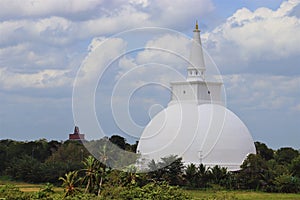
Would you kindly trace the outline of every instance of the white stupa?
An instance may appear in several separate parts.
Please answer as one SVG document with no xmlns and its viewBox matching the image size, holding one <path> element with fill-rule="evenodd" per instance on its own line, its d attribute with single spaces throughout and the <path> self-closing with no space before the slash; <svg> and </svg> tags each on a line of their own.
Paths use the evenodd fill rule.
<svg viewBox="0 0 300 200">
<path fill-rule="evenodd" d="M 172 96 L 167 108 L 158 113 L 149 123 L 144 130 L 138 143 L 137 152 L 140 153 L 144 164 L 146 164 L 153 159 L 158 162 L 162 157 L 173 155 L 181 156 L 185 164 L 193 163 L 197 165 L 201 163 L 209 167 L 217 165 L 224 167 L 231 171 L 239 170 L 241 165 L 248 154 L 256 152 L 253 140 L 247 128 L 241 120 L 232 112 L 225 107 L 221 96 L 223 83 L 218 81 L 206 81 L 206 70 L 200 36 L 200 32 L 196 23 L 189 61 L 190 63 L 187 69 L 187 79 L 183 82 L 175 82 L 171 83 L 172 91 Z"/>
</svg>

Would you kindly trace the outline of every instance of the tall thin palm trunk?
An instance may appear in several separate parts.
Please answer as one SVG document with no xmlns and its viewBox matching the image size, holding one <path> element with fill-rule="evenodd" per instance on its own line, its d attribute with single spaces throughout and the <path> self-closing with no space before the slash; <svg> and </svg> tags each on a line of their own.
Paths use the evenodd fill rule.
<svg viewBox="0 0 300 200">
<path fill-rule="evenodd" d="M 102 176 L 101 176 L 99 184 L 98 193 L 97 195 L 100 196 L 102 185 L 103 180 Z"/>
</svg>

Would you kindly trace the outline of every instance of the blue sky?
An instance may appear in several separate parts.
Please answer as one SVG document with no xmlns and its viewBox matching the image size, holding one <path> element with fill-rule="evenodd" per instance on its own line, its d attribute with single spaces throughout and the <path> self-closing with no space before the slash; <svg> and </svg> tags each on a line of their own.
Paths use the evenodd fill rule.
<svg viewBox="0 0 300 200">
<path fill-rule="evenodd" d="M 255 141 L 261 141 L 274 148 L 285 146 L 300 148 L 300 71 L 299 65 L 300 61 L 300 0 L 280 0 L 237 0 L 233 1 L 213 0 L 169 1 L 165 0 L 153 1 L 144 0 L 118 1 L 92 0 L 88 1 L 44 0 L 19 1 L 15 0 L 1 0 L 0 5 L 0 139 L 31 140 L 42 138 L 61 140 L 67 139 L 69 133 L 73 131 L 74 123 L 72 107 L 72 94 L 74 80 L 83 60 L 92 54 L 93 46 L 101 43 L 104 39 L 128 29 L 147 27 L 159 27 L 171 29 L 191 37 L 194 24 L 198 18 L 202 34 L 203 46 L 214 61 L 223 76 L 226 91 L 228 107 L 242 119 L 249 129 Z M 127 136 L 116 125 L 109 102 L 114 84 L 116 83 L 120 74 L 125 73 L 137 64 L 146 63 L 156 58 L 153 54 L 141 50 L 122 57 L 106 71 L 96 90 L 96 114 L 106 135 L 117 134 Z M 142 127 L 149 121 L 148 110 L 153 104 L 167 105 L 169 98 L 169 92 L 166 88 L 149 85 L 137 91 L 132 97 L 128 106 L 133 120 Z M 158 44 L 166 48 L 186 54 L 186 40 L 164 36 L 155 40 L 144 41 L 146 45 Z M 162 76 L 165 82 L 173 77 L 163 70 L 158 72 L 155 68 L 149 73 L 150 66 L 145 77 L 142 71 L 138 72 L 141 76 L 130 77 L 133 83 L 138 83 L 146 77 Z M 115 47 L 134 46 L 139 43 L 138 39 L 127 35 L 127 41 L 116 41 Z M 175 59 L 162 62 L 174 67 L 185 77 L 185 65 Z M 114 48 L 108 48 L 104 51 L 110 55 L 117 53 Z M 165 59 L 162 55 L 156 62 L 160 62 Z"/>
</svg>

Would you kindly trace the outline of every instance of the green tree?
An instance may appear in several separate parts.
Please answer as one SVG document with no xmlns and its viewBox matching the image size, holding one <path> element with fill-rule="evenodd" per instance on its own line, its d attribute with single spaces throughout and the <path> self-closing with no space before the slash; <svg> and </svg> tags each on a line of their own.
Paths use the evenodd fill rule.
<svg viewBox="0 0 300 200">
<path fill-rule="evenodd" d="M 177 200 L 182 200 L 191 199 L 191 197 L 189 196 L 183 191 L 177 187 L 171 186 L 169 185 L 165 182 L 156 182 L 154 183 L 149 183 L 142 187 L 129 187 L 123 188 L 120 192 L 120 189 L 118 189 L 114 196 L 111 196 L 107 199 L 138 199 L 157 200 L 168 200 L 172 199 Z"/>
<path fill-rule="evenodd" d="M 246 189 L 261 189 L 267 185 L 267 180 L 265 179 L 266 175 L 268 172 L 268 167 L 266 162 L 260 155 L 254 154 L 250 154 L 246 159 L 241 166 L 241 169 L 237 176 L 238 186 L 239 188 Z"/>
<path fill-rule="evenodd" d="M 211 179 L 211 181 L 213 184 L 217 184 L 223 186 L 227 185 L 226 184 L 226 182 L 230 175 L 229 174 L 226 168 L 225 167 L 221 167 L 217 165 L 215 166 L 209 171 Z"/>
<path fill-rule="evenodd" d="M 61 180 L 63 182 L 62 185 L 64 188 L 65 192 L 64 197 L 71 196 L 75 194 L 78 191 L 77 184 L 79 180 L 78 177 L 78 172 L 76 171 L 71 171 L 67 173 L 66 173 L 64 177 L 60 177 L 59 180 Z"/>
<path fill-rule="evenodd" d="M 279 164 L 274 160 L 276 159 L 272 159 L 268 161 L 267 160 L 268 171 L 265 171 L 267 172 L 262 175 L 264 175 L 263 179 L 267 181 L 267 185 L 264 189 L 265 191 L 270 192 L 274 192 L 278 191 L 275 185 L 275 178 L 282 175 L 291 173 L 289 171 L 288 165 Z"/>
<path fill-rule="evenodd" d="M 138 185 L 138 180 L 140 176 L 141 175 L 137 174 L 137 168 L 133 165 L 129 165 L 131 166 L 127 166 L 124 170 L 125 171 L 120 172 L 120 178 L 123 186 L 127 186 L 131 185 L 134 186 Z"/>
<path fill-rule="evenodd" d="M 198 171 L 196 165 L 192 163 L 190 164 L 186 167 L 185 173 L 185 177 L 187 181 L 188 186 L 191 187 L 195 188 L 197 185 L 198 179 L 199 179 L 198 175 Z"/>
<path fill-rule="evenodd" d="M 264 159 L 267 161 L 274 158 L 274 151 L 272 149 L 268 148 L 266 144 L 258 142 L 255 142 L 255 145 L 257 153 L 258 154 Z"/>
<path fill-rule="evenodd" d="M 210 179 L 210 175 L 209 170 L 206 166 L 201 163 L 198 167 L 198 171 L 197 176 L 198 178 L 197 187 L 202 188 L 204 188 L 208 186 L 208 183 Z"/>
<path fill-rule="evenodd" d="M 67 166 L 67 170 L 69 171 L 78 170 L 82 168 L 82 162 L 84 158 L 90 155 L 89 153 L 84 146 L 80 143 L 76 141 L 66 141 L 68 142 L 64 142 L 60 147 L 59 145 L 58 149 L 45 161 L 49 163 L 57 162 L 61 163 L 62 161 Z"/>
<path fill-rule="evenodd" d="M 41 170 L 41 163 L 37 160 L 28 155 L 24 155 L 20 158 L 16 158 L 18 157 L 13 158 L 9 164 L 8 162 L 8 165 L 5 171 L 5 174 L 10 176 L 17 180 L 21 180 L 27 182 L 37 183 L 41 181 L 42 177 Z"/>
<path fill-rule="evenodd" d="M 299 179 L 300 177 L 300 154 L 299 156 L 293 159 L 291 163 L 291 172 L 293 175 L 298 177 Z"/>
<path fill-rule="evenodd" d="M 85 193 L 90 192 L 88 193 L 92 193 L 94 192 L 98 174 L 98 171 L 100 167 L 100 165 L 99 161 L 94 158 L 95 157 L 89 156 L 83 161 L 84 167 L 82 170 L 86 173 L 85 174 L 82 180 L 83 183 L 86 183 L 85 192 Z"/>
<path fill-rule="evenodd" d="M 148 164 L 148 177 L 153 181 L 162 181 L 163 179 L 163 171 L 160 166 L 159 163 L 155 162 L 156 161 L 152 159 Z"/>
<path fill-rule="evenodd" d="M 182 160 L 182 158 L 175 155 L 171 155 L 166 157 L 161 158 L 161 161 L 157 163 L 153 160 L 151 160 L 148 164 L 148 169 L 149 173 L 148 174 L 149 178 L 155 181 L 166 181 L 171 185 L 182 185 L 183 183 L 183 178 L 184 174 L 183 172 L 184 166 Z"/>
<path fill-rule="evenodd" d="M 34 158 L 41 162 L 43 162 L 51 155 L 51 151 L 50 151 L 48 143 L 46 139 L 40 139 L 38 140 L 24 143 L 23 146 L 24 150 L 25 150 L 27 155 L 31 155 Z"/>
<path fill-rule="evenodd" d="M 283 147 L 285 148 L 280 148 L 280 149 L 276 151 L 275 158 L 276 161 L 280 164 L 290 164 L 292 160 L 298 156 L 299 154 L 300 153 L 296 150 L 290 147 Z"/>
<path fill-rule="evenodd" d="M 6 167 L 6 163 L 7 165 L 6 161 L 7 157 L 6 159 L 7 149 L 6 145 L 5 145 L 1 143 L 0 144 L 0 161 L 1 159 L 0 166 L 0 175 L 2 174 Z"/>
<path fill-rule="evenodd" d="M 159 162 L 159 166 L 162 172 L 162 176 L 165 181 L 166 181 L 171 185 L 182 185 L 183 183 L 183 172 L 184 166 L 182 160 L 182 158 L 175 155 L 172 155 L 167 157 L 161 158 L 161 162 Z"/>
<path fill-rule="evenodd" d="M 278 192 L 291 193 L 296 193 L 300 191 L 300 179 L 289 174 L 283 174 L 285 175 L 281 175 L 275 178 L 275 185 Z"/>
<path fill-rule="evenodd" d="M 109 140 L 111 142 L 116 145 L 120 148 L 124 150 L 125 150 L 126 144 L 126 139 L 118 135 L 114 135 L 110 137 Z"/>
<path fill-rule="evenodd" d="M 47 182 L 55 184 L 59 184 L 59 180 L 58 179 L 70 170 L 67 163 L 54 161 L 55 162 L 49 162 L 41 163 L 40 170 L 41 168 L 41 178 L 40 182 Z"/>
</svg>

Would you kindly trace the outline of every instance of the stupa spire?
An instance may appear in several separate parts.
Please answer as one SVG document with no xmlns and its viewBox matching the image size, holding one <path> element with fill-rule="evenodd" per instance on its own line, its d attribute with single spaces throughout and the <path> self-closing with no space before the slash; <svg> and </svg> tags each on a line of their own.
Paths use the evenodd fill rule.
<svg viewBox="0 0 300 200">
<path fill-rule="evenodd" d="M 198 21 L 196 21 L 195 29 L 194 29 L 193 33 L 192 47 L 191 49 L 189 61 L 190 63 L 187 69 L 188 73 L 187 80 L 190 81 L 199 81 L 204 80 L 204 74 L 206 70 L 205 65 L 202 46 L 200 35 L 200 32 L 198 24 Z"/>
</svg>

